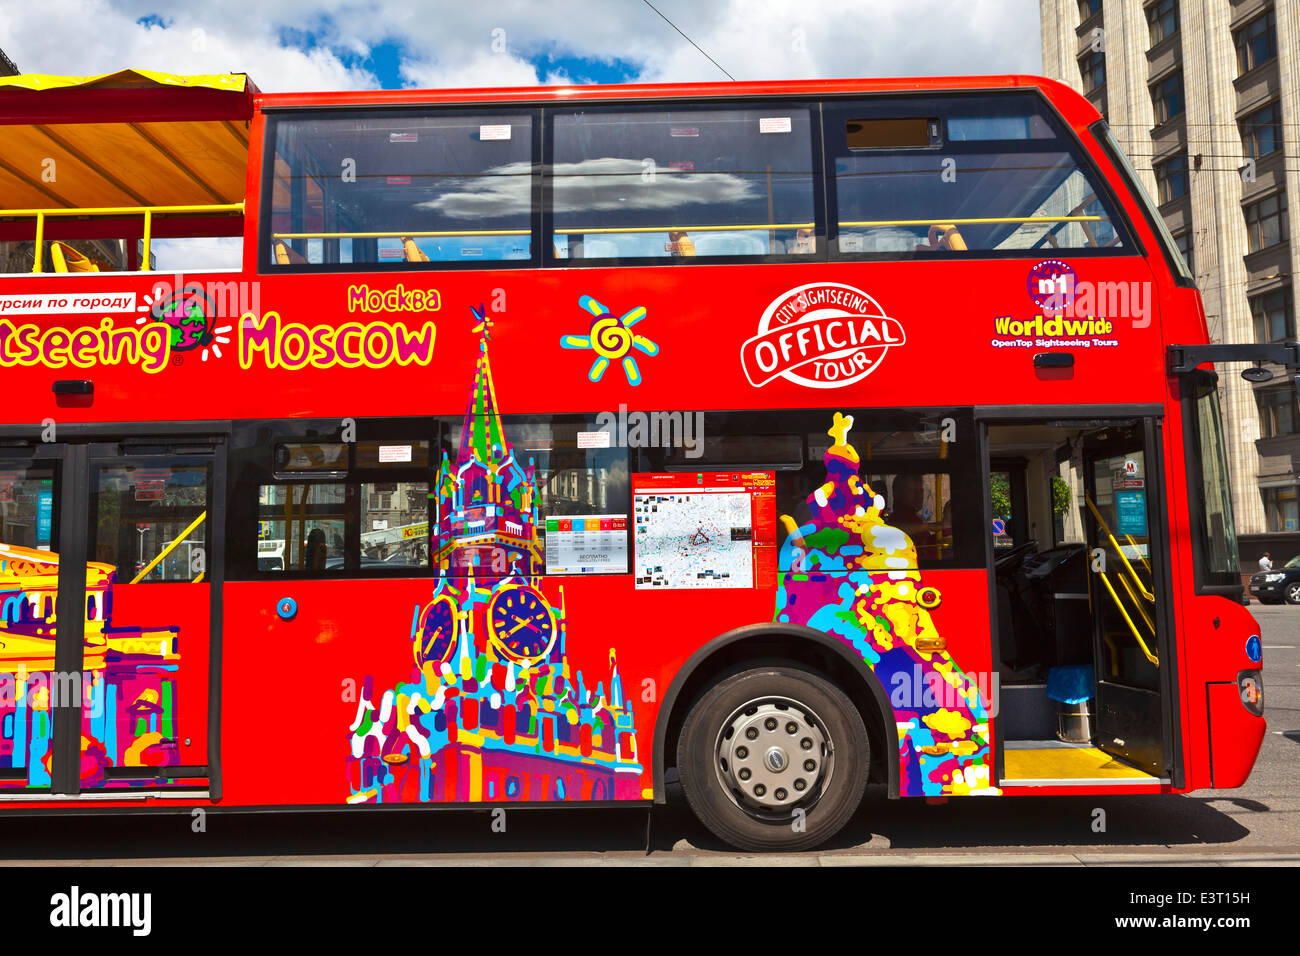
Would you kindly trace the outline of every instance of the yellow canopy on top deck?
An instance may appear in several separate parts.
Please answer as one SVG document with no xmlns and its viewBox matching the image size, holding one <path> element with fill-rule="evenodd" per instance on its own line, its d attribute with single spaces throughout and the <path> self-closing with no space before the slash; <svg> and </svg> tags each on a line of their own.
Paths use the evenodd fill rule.
<svg viewBox="0 0 1300 956">
<path fill-rule="evenodd" d="M 181 76 L 142 70 L 126 70 L 98 76 L 75 77 L 34 74 L 0 77 L 0 218 L 9 210 L 226 205 L 244 200 L 249 125 L 255 88 L 242 73 Z"/>
</svg>

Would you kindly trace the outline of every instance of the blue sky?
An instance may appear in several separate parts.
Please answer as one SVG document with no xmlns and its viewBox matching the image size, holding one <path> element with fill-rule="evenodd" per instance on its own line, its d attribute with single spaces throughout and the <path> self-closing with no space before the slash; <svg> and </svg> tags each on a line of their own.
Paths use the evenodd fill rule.
<svg viewBox="0 0 1300 956">
<path fill-rule="evenodd" d="M 82 75 L 133 67 L 179 73 L 246 72 L 266 91 L 503 86 L 585 83 L 716 81 L 726 75 L 642 0 L 378 0 L 74 0 L 60 0 L 56 30 L 44 4 L 6 0 L 0 4 L 0 46 L 24 71 Z M 652 0 L 658 10 L 738 80 L 1034 72 L 1041 66 L 1037 0 Z"/>
</svg>

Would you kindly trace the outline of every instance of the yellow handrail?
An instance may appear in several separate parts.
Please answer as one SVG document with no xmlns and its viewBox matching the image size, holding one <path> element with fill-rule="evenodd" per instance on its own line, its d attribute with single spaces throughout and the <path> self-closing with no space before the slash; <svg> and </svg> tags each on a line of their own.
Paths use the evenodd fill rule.
<svg viewBox="0 0 1300 956">
<path fill-rule="evenodd" d="M 1148 590 L 1136 573 L 1118 542 L 1099 512 L 1090 495 L 1085 495 L 1085 500 L 1095 519 L 1110 541 L 1144 597 L 1147 601 L 1154 602 L 1155 598 L 1154 594 Z"/>
<path fill-rule="evenodd" d="M 700 232 L 721 232 L 734 231 L 810 229 L 816 228 L 814 222 L 804 223 L 764 223 L 750 224 L 691 226 L 613 227 L 554 227 L 552 231 L 557 234 L 618 234 L 629 233 Z"/>
<path fill-rule="evenodd" d="M 171 542 L 143 569 L 128 583 L 133 584 L 137 583 L 155 567 L 173 550 L 197 527 L 206 519 L 206 509 L 183 531 Z"/>
<path fill-rule="evenodd" d="M 1101 221 L 1105 218 L 1101 216 L 1033 216 L 1029 217 L 1003 217 L 922 219 L 904 220 L 839 221 L 838 226 L 843 227 L 906 226 L 928 226 L 937 224 L 952 225 L 994 224 L 1016 223 Z"/>
<path fill-rule="evenodd" d="M 93 217 L 142 215 L 144 219 L 143 246 L 140 271 L 148 271 L 153 216 L 201 213 L 244 212 L 245 204 L 241 201 L 235 203 L 156 206 L 95 207 L 31 209 L 0 209 L 0 219 L 34 217 L 36 221 L 36 243 L 33 272 L 41 273 L 44 224 L 45 217 Z"/>
<path fill-rule="evenodd" d="M 768 231 L 816 228 L 813 222 L 793 223 L 760 223 L 721 225 L 618 227 L 556 226 L 551 230 L 555 234 L 582 234 L 586 235 L 682 232 L 692 233 L 764 230 Z M 297 232 L 271 233 L 274 239 L 350 238 L 431 237 L 519 236 L 531 234 L 530 229 L 494 230 L 442 230 L 414 231 L 407 229 L 397 229 L 391 231 L 369 232 Z M 1104 216 L 1036 216 L 1032 217 L 1002 217 L 957 219 L 945 218 L 942 223 L 951 225 L 1050 222 L 1103 221 Z M 839 227 L 853 227 L 931 225 L 937 220 L 839 221 Z"/>
<path fill-rule="evenodd" d="M 1120 575 L 1119 579 L 1130 599 L 1143 619 L 1154 640 L 1155 632 L 1155 626 L 1151 618 L 1146 611 L 1138 597 L 1134 592 L 1133 587 L 1129 582 L 1128 576 Z"/>
<path fill-rule="evenodd" d="M 1111 585 L 1105 572 L 1098 572 L 1109 593 L 1117 609 L 1123 617 L 1143 653 L 1150 662 L 1158 667 L 1159 663 L 1158 659 L 1149 649 L 1128 613 L 1125 609 L 1112 585 Z"/>
<path fill-rule="evenodd" d="M 272 233 L 272 239 L 349 238 L 390 238 L 413 237 L 465 237 L 488 236 L 523 236 L 530 235 L 531 231 L 527 229 L 515 230 L 446 230 L 424 231 L 401 230 L 381 232 L 314 232 Z"/>
</svg>

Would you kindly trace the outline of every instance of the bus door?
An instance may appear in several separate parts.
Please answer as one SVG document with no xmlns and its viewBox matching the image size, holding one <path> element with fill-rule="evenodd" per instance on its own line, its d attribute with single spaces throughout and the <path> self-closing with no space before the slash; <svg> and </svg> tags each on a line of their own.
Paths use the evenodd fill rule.
<svg viewBox="0 0 1300 956">
<path fill-rule="evenodd" d="M 1166 777 L 1166 701 L 1162 700 L 1161 670 L 1170 666 L 1158 594 L 1165 536 L 1159 520 L 1161 491 L 1151 465 L 1157 458 L 1150 451 L 1155 433 L 1148 422 L 1117 423 L 1085 434 L 1078 446 L 1078 478 L 1082 480 L 1083 501 L 1078 503 L 1088 546 L 1089 573 L 1087 577 L 1093 633 L 1095 688 L 1093 739 L 1097 747 L 1156 777 Z"/>
<path fill-rule="evenodd" d="M 48 442 L 0 446 L 0 740 L 0 794 L 19 799 L 37 793 L 72 796 L 90 792 L 120 792 L 124 798 L 208 790 L 210 642 L 213 631 L 213 572 L 220 569 L 218 463 L 222 440 L 149 438 L 146 442 Z"/>
<path fill-rule="evenodd" d="M 984 433 L 991 531 L 989 548 L 996 662 L 1000 676 L 998 712 L 999 780 L 1007 786 L 1142 784 L 1176 776 L 1173 665 L 1164 609 L 1166 534 L 1159 464 L 1159 420 L 1153 417 L 1116 419 L 1099 416 L 1073 419 L 991 418 Z"/>
</svg>

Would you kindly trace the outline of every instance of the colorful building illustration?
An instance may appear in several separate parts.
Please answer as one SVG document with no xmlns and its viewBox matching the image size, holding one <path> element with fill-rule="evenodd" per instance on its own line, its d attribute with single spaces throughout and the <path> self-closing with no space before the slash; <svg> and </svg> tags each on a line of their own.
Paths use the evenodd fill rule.
<svg viewBox="0 0 1300 956">
<path fill-rule="evenodd" d="M 902 795 L 992 794 L 989 714 L 975 680 L 961 670 L 949 652 L 929 613 L 942 601 L 937 588 L 925 586 L 917 566 L 916 547 L 907 534 L 884 521 L 885 499 L 859 478 L 859 456 L 847 438 L 854 419 L 837 413 L 829 433 L 834 442 L 825 455 L 826 481 L 808 497 L 812 520 L 800 526 L 789 515 L 780 517 L 788 536 L 780 549 L 776 620 L 804 625 L 839 637 L 861 654 L 891 698 L 897 723 Z"/>
<path fill-rule="evenodd" d="M 171 766 L 179 764 L 176 728 L 176 674 L 179 664 L 178 627 L 122 627 L 111 624 L 114 574 L 112 565 L 91 562 L 86 565 L 86 610 L 83 641 L 83 671 L 68 676 L 54 673 L 59 557 L 48 551 L 0 544 L 0 769 L 26 769 L 26 778 L 0 779 L 0 788 L 50 786 L 51 706 L 61 694 L 80 698 L 82 707 L 81 748 L 81 787 L 145 785 L 150 780 L 105 780 L 106 768 Z"/>
<path fill-rule="evenodd" d="M 587 685 L 581 672 L 572 673 L 567 652 L 568 628 L 563 587 L 553 604 L 535 573 L 541 569 L 535 466 L 518 463 L 500 420 L 489 361 L 490 316 L 476 309 L 479 352 L 456 462 L 444 458 L 437 480 L 439 515 L 431 550 L 440 572 L 430 603 L 414 609 L 410 635 L 413 663 L 408 681 L 377 695 L 373 677 L 366 678 L 350 734 L 348 803 L 603 800 L 642 798 L 634 716 L 624 695 L 614 650 L 610 649 L 608 684 Z"/>
</svg>

